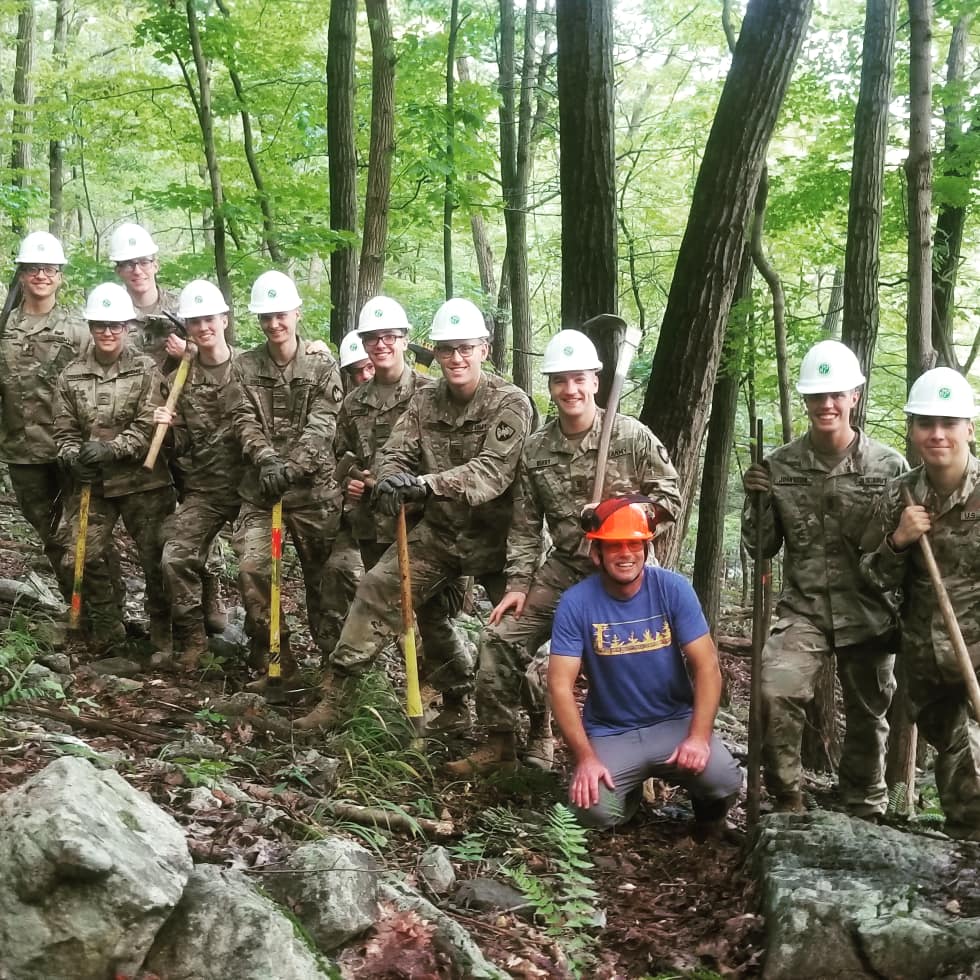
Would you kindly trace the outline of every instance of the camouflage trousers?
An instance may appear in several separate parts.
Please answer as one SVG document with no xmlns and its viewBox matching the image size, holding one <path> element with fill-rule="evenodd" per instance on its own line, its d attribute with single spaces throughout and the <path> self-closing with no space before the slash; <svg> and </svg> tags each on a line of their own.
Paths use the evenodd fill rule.
<svg viewBox="0 0 980 980">
<path fill-rule="evenodd" d="M 331 651 L 339 639 L 341 630 L 364 570 L 362 556 L 347 520 L 342 519 L 327 562 L 322 571 L 320 586 L 323 622 L 322 635 L 317 642 L 320 649 L 326 652 Z"/>
<path fill-rule="evenodd" d="M 980 840 L 980 726 L 969 711 L 965 683 L 950 683 L 943 680 L 929 643 L 925 650 L 917 646 L 906 635 L 903 646 L 908 682 L 907 694 L 912 719 L 916 721 L 923 736 L 936 750 L 935 776 L 942 807 L 947 819 L 946 828 L 952 835 Z"/>
<path fill-rule="evenodd" d="M 117 559 L 114 551 L 115 527 L 120 519 L 135 542 L 145 580 L 145 612 L 151 620 L 169 620 L 170 606 L 165 593 L 161 565 L 163 547 L 161 528 L 175 507 L 175 494 L 172 486 L 107 498 L 93 491 L 90 501 L 82 599 L 82 604 L 96 640 L 105 637 L 118 636 L 123 620 L 123 601 L 113 583 L 111 570 Z M 75 491 L 66 502 L 66 520 L 58 532 L 64 547 L 61 567 L 73 578 L 75 550 L 78 535 L 79 495 Z"/>
<path fill-rule="evenodd" d="M 207 494 L 199 492 L 190 492 L 183 498 L 175 512 L 168 518 L 163 527 L 162 575 L 170 603 L 174 628 L 186 631 L 203 625 L 202 577 L 206 572 L 212 574 L 213 545 L 217 536 L 225 525 L 234 522 L 241 506 L 234 492 Z"/>
<path fill-rule="evenodd" d="M 254 649 L 267 650 L 271 587 L 271 507 L 267 509 L 246 502 L 241 505 L 239 517 L 233 531 L 232 543 L 239 560 L 239 586 L 246 613 L 246 632 L 252 639 Z M 327 565 L 339 528 L 340 510 L 330 504 L 313 503 L 284 509 L 283 522 L 298 556 L 303 571 L 309 628 L 314 640 L 323 651 L 328 649 L 325 638 L 339 624 L 325 622 L 321 584 L 322 570 Z M 287 621 L 280 611 L 281 635 L 290 635 Z"/>
<path fill-rule="evenodd" d="M 396 546 L 391 545 L 362 579 L 338 643 L 330 657 L 330 667 L 349 674 L 360 674 L 368 670 L 388 641 L 401 632 L 400 579 Z M 439 537 L 421 525 L 412 531 L 410 542 L 410 566 L 414 609 L 421 611 L 438 596 L 444 611 L 452 608 L 455 599 L 443 596 L 446 591 L 458 588 L 458 580 L 466 574 L 461 561 Z M 443 639 L 424 652 L 426 680 L 439 691 L 467 692 L 473 688 L 473 663 L 460 639 L 444 634 Z M 504 578 L 501 572 L 479 575 L 478 580 L 495 602 L 503 593 Z"/>
<path fill-rule="evenodd" d="M 419 650 L 421 655 L 420 677 L 441 693 L 452 691 L 467 692 L 472 686 L 473 660 L 452 620 L 462 609 L 465 593 L 465 579 L 457 578 L 447 584 L 431 598 L 414 609 L 420 642 Z M 390 548 L 394 549 L 397 563 L 397 546 L 362 539 L 359 543 L 365 569 L 373 569 Z"/>
<path fill-rule="evenodd" d="M 889 637 L 856 646 L 835 649 L 824 633 L 805 620 L 779 621 L 764 648 L 761 680 L 764 724 L 763 757 L 765 781 L 770 794 L 786 795 L 800 791 L 802 735 L 806 721 L 806 705 L 813 699 L 816 680 L 827 658 L 836 652 L 837 670 L 842 689 L 846 729 L 839 771 L 839 791 L 844 808 L 857 817 L 885 812 L 888 798 L 885 777 L 885 757 L 888 733 L 886 715 L 895 691 L 893 643 Z"/>
<path fill-rule="evenodd" d="M 516 730 L 519 710 L 522 704 L 532 714 L 540 714 L 547 707 L 547 677 L 548 655 L 540 649 L 550 638 L 555 610 L 562 593 L 585 577 L 588 570 L 573 568 L 550 556 L 535 573 L 520 619 L 508 613 L 500 623 L 486 628 L 481 639 L 477 683 L 477 707 L 480 720 L 491 732 L 508 732 Z"/>
</svg>

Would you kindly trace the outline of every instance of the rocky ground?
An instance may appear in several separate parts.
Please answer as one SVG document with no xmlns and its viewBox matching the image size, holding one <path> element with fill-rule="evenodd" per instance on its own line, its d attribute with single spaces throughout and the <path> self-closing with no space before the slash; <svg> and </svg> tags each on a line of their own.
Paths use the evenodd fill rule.
<svg viewBox="0 0 980 980">
<path fill-rule="evenodd" d="M 195 862 L 243 870 L 257 879 L 280 864 L 298 843 L 338 832 L 359 841 L 457 920 L 492 962 L 514 977 L 759 977 L 765 926 L 743 862 L 744 813 L 739 806 L 732 813 L 733 832 L 727 840 L 697 844 L 688 833 L 691 814 L 683 795 L 652 781 L 639 818 L 622 831 L 589 834 L 583 865 L 568 859 L 575 841 L 557 831 L 569 851 L 555 845 L 554 805 L 561 801 L 569 762 L 560 752 L 554 775 L 528 770 L 487 783 L 448 780 L 440 764 L 467 745 L 430 742 L 421 750 L 411 747 L 398 710 L 379 696 L 338 739 L 295 739 L 288 723 L 304 706 L 270 709 L 240 691 L 248 678 L 233 628 L 202 671 L 188 677 L 152 670 L 138 648 L 112 664 L 96 664 L 84 645 L 70 640 L 63 651 L 50 651 L 51 616 L 38 612 L 15 612 L 2 639 L 4 650 L 41 633 L 38 656 L 64 683 L 65 699 L 17 701 L 0 711 L 0 794 L 18 785 L 60 756 L 81 756 L 113 768 L 178 821 Z M 427 933 L 417 922 L 389 909 L 389 914 L 337 955 L 343 977 L 460 976 L 443 959 L 420 954 Z M 515 908 L 477 896 L 465 907 L 467 891 L 440 896 L 420 870 L 423 853 L 434 841 L 447 847 L 458 881 L 496 879 L 523 886 Z M 0 577 L 20 581 L 32 570 L 44 576 L 43 560 L 8 499 L 0 501 Z M 735 641 L 723 658 L 728 700 L 719 717 L 720 732 L 737 754 L 744 754 L 748 667 Z M 298 611 L 302 590 L 295 569 L 286 572 L 290 611 Z M 133 616 L 139 615 L 139 576 L 127 562 Z M 315 651 L 307 646 L 310 692 L 315 681 Z M 833 802 L 817 781 L 817 797 Z M 43 670 L 35 672 L 32 685 L 44 680 Z"/>
</svg>

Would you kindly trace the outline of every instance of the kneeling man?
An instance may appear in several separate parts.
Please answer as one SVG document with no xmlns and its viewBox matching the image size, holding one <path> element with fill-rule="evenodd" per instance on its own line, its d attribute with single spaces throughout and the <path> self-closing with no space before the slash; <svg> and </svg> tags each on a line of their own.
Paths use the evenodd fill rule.
<svg viewBox="0 0 980 980">
<path fill-rule="evenodd" d="M 649 542 L 654 536 L 650 518 L 635 496 L 609 499 L 598 507 L 588 537 L 593 543 L 590 558 L 599 572 L 565 591 L 559 603 L 553 626 L 548 683 L 554 714 L 576 763 L 568 795 L 583 824 L 604 828 L 626 822 L 636 813 L 644 780 L 652 776 L 683 786 L 691 796 L 697 832 L 704 835 L 722 832 L 726 814 L 741 788 L 741 770 L 713 729 L 722 687 L 716 649 L 696 595 L 687 580 L 673 572 L 645 564 Z M 573 688 L 582 667 L 590 685 L 581 715 L 577 707 Z"/>
</svg>

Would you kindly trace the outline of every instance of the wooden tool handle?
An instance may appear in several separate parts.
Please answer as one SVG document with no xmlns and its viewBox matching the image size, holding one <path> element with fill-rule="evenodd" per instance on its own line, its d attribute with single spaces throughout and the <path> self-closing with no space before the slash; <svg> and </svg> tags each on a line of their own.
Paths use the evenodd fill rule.
<svg viewBox="0 0 980 980">
<path fill-rule="evenodd" d="M 170 412 L 174 411 L 188 375 L 190 364 L 196 352 L 196 348 L 188 342 L 176 372 L 173 384 L 164 407 Z M 153 470 L 169 427 L 169 423 L 159 423 L 156 427 L 150 446 L 142 467 L 147 470 Z"/>
</svg>

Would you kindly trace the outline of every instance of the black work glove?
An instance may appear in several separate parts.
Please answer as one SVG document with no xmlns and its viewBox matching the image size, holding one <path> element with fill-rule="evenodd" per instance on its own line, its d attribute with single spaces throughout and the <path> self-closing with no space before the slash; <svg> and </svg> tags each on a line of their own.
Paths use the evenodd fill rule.
<svg viewBox="0 0 980 980">
<path fill-rule="evenodd" d="M 286 464 L 277 456 L 261 464 L 259 472 L 259 489 L 264 499 L 268 501 L 273 502 L 280 499 L 288 488 L 291 482 L 290 476 Z"/>
<path fill-rule="evenodd" d="M 63 464 L 68 472 L 77 483 L 91 483 L 97 480 L 102 469 L 97 465 L 86 463 L 81 460 L 80 453 L 73 456 L 63 458 Z"/>
<path fill-rule="evenodd" d="M 430 489 L 427 483 L 420 477 L 410 473 L 395 473 L 383 479 L 376 485 L 374 499 L 378 510 L 383 514 L 396 517 L 399 512 L 401 505 L 424 501 L 430 493 Z"/>
<path fill-rule="evenodd" d="M 77 459 L 80 464 L 91 467 L 101 467 L 115 460 L 115 455 L 112 449 L 107 443 L 95 440 L 84 443 L 79 451 Z"/>
</svg>

